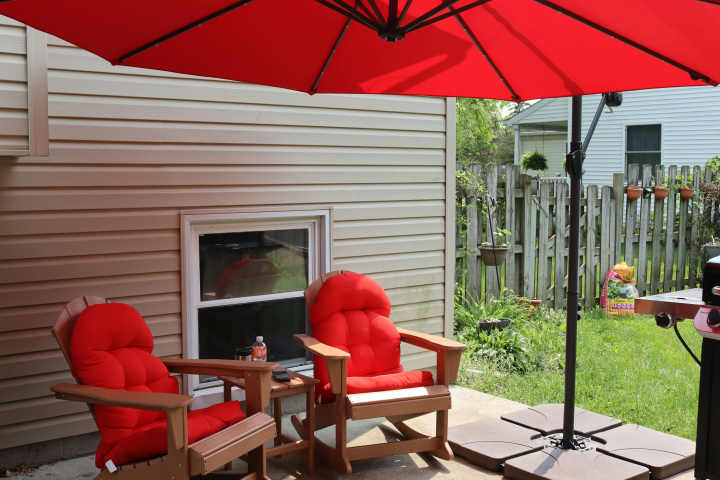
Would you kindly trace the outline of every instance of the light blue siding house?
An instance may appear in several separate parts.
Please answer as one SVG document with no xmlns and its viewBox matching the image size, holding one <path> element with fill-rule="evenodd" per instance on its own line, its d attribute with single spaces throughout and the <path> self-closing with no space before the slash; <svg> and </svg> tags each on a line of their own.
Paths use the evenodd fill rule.
<svg viewBox="0 0 720 480">
<path fill-rule="evenodd" d="M 603 185 L 612 184 L 612 174 L 625 171 L 628 163 L 675 165 L 703 165 L 711 156 L 720 155 L 720 87 L 680 87 L 624 92 L 623 104 L 619 107 L 604 110 L 587 153 L 584 183 Z M 567 147 L 570 118 L 570 100 L 566 97 L 542 100 L 505 122 L 515 130 L 515 164 L 526 151 L 538 150 L 545 153 L 549 161 L 549 175 L 563 175 L 563 160 Z M 599 101 L 598 94 L 583 98 L 583 136 L 587 130 Z"/>
</svg>

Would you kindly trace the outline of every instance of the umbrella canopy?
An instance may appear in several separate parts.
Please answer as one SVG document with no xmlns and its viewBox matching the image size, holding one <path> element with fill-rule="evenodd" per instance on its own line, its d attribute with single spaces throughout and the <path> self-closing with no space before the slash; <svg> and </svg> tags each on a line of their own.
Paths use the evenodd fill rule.
<svg viewBox="0 0 720 480">
<path fill-rule="evenodd" d="M 700 0 L 608 0 L 601 2 L 573 0 L 343 0 L 126 0 L 121 2 L 18 0 L 0 0 L 0 12 L 41 30 L 49 32 L 105 58 L 111 63 L 215 77 L 318 93 L 374 93 L 481 97 L 511 100 L 580 95 L 610 91 L 718 83 L 720 79 L 720 45 L 716 38 L 720 7 Z"/>
</svg>

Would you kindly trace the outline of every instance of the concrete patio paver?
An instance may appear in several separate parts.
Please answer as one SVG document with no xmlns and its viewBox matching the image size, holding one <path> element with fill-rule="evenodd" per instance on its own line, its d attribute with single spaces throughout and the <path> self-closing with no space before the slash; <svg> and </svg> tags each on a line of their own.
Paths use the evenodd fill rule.
<svg viewBox="0 0 720 480">
<path fill-rule="evenodd" d="M 491 472 L 471 464 L 460 458 L 449 461 L 442 460 L 427 454 L 406 454 L 352 462 L 353 474 L 340 475 L 320 463 L 312 475 L 305 473 L 305 452 L 298 452 L 269 460 L 269 477 L 275 480 L 391 480 L 417 479 L 498 480 L 502 478 L 502 474 Z M 449 417 L 450 426 L 485 418 L 498 418 L 502 415 L 525 407 L 525 405 L 462 387 L 452 386 L 453 405 Z M 12 480 L 59 480 L 92 479 L 97 473 L 93 458 L 88 456 L 42 466 L 27 475 L 13 476 Z M 398 434 L 389 422 L 380 422 L 376 420 L 348 421 L 348 437 L 352 446 L 396 440 Z M 435 416 L 430 414 L 408 421 L 411 425 L 421 431 L 432 433 L 435 427 Z M 334 429 L 331 427 L 317 433 L 328 444 L 334 445 Z M 287 415 L 283 423 L 283 431 L 291 436 L 295 434 Z M 693 480 L 692 472 L 687 472 L 673 477 L 674 480 Z"/>
</svg>

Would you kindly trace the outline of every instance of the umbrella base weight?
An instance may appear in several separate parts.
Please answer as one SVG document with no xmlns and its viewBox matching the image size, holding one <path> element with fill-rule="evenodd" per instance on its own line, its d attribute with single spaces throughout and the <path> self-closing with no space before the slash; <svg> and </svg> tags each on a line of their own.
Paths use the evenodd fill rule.
<svg viewBox="0 0 720 480">
<path fill-rule="evenodd" d="M 563 404 L 544 404 L 512 412 L 497 419 L 490 418 L 451 427 L 448 433 L 448 440 L 454 453 L 472 463 L 494 471 L 504 471 L 505 478 L 516 480 L 635 480 L 664 479 L 695 466 L 695 445 L 692 441 L 631 424 L 625 425 L 619 420 L 579 408 L 575 409 L 576 448 L 570 449 L 561 448 Z"/>
</svg>

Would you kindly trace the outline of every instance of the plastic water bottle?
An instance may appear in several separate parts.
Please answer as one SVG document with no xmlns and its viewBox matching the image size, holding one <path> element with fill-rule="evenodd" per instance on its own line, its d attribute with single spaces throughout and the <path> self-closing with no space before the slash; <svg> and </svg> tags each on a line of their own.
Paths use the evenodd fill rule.
<svg viewBox="0 0 720 480">
<path fill-rule="evenodd" d="M 267 361 L 267 347 L 265 343 L 263 343 L 263 336 L 257 336 L 255 342 L 252 347 L 252 361 Z"/>
</svg>

